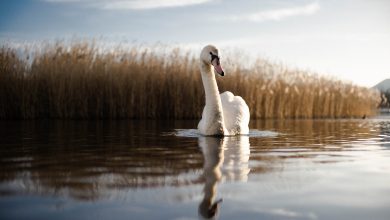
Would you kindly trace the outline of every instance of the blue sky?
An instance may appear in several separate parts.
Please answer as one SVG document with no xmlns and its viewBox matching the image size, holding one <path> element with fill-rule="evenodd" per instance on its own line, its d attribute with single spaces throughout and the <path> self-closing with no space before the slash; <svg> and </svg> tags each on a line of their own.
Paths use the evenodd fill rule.
<svg viewBox="0 0 390 220">
<path fill-rule="evenodd" d="M 13 41 L 22 42 L 62 39 L 77 37 L 97 38 L 101 37 L 118 41 L 133 41 L 150 43 L 161 42 L 168 44 L 178 44 L 200 49 L 202 45 L 212 43 L 222 48 L 238 48 L 253 56 L 261 56 L 285 63 L 289 66 L 307 69 L 353 82 L 360 85 L 371 86 L 386 78 L 390 78 L 390 1 L 385 0 L 254 0 L 112 0 L 18 0 L 14 1 L 0 1 L 0 41 L 5 42 Z"/>
</svg>

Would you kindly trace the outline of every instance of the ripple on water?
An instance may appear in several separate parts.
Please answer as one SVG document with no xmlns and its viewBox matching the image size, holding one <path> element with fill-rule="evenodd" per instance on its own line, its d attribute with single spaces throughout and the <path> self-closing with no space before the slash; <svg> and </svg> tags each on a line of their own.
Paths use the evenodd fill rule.
<svg viewBox="0 0 390 220">
<path fill-rule="evenodd" d="M 166 133 L 165 135 L 169 136 L 174 135 L 172 136 L 185 137 L 194 137 L 192 138 L 202 137 L 203 135 L 199 133 L 200 132 L 196 129 L 175 129 L 175 131 L 173 132 Z M 249 134 L 243 136 L 248 136 L 252 138 L 265 137 L 275 137 L 279 135 L 280 135 L 280 133 L 272 131 L 264 130 L 250 129 Z"/>
</svg>

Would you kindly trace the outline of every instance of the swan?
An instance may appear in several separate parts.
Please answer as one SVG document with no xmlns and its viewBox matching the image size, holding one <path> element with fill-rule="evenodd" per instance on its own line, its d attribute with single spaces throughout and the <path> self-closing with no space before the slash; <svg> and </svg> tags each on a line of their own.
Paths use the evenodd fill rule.
<svg viewBox="0 0 390 220">
<path fill-rule="evenodd" d="M 220 59 L 218 49 L 212 45 L 207 45 L 202 50 L 200 54 L 200 68 L 201 76 L 205 92 L 205 106 L 203 110 L 202 117 L 198 125 L 198 129 L 201 134 L 207 136 L 227 136 L 245 134 L 249 134 L 249 127 L 248 127 L 250 116 L 249 109 L 244 99 L 239 96 L 234 96 L 231 92 L 227 91 L 221 94 L 219 92 L 215 77 L 211 67 L 214 67 L 214 72 L 218 73 L 219 75 L 224 76 L 225 74 L 220 64 Z"/>
</svg>

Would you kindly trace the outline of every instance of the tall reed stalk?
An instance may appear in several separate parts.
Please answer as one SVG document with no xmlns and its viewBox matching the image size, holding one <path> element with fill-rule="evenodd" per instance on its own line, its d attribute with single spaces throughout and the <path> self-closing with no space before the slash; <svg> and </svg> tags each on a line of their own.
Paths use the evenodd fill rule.
<svg viewBox="0 0 390 220">
<path fill-rule="evenodd" d="M 136 46 L 128 50 L 118 48 L 109 52 L 101 52 L 98 47 L 91 43 L 80 42 L 67 45 L 60 43 L 46 45 L 40 52 L 27 48 L 22 55 L 10 46 L 3 46 L 0 51 L 0 119 L 22 119 L 45 118 L 74 119 L 117 119 L 122 118 L 145 119 L 194 119 L 200 117 L 204 104 L 204 91 L 202 85 L 197 57 L 178 49 L 169 49 L 162 53 Z M 361 87 L 297 70 L 289 69 L 284 66 L 259 59 L 255 64 L 248 68 L 241 66 L 225 56 L 222 61 L 226 66 L 226 77 L 217 77 L 220 92 L 227 90 L 243 97 L 249 106 L 252 118 L 343 118 L 369 116 L 375 114 L 380 94 L 367 88 Z M 31 57 L 22 57 L 33 53 Z"/>
</svg>

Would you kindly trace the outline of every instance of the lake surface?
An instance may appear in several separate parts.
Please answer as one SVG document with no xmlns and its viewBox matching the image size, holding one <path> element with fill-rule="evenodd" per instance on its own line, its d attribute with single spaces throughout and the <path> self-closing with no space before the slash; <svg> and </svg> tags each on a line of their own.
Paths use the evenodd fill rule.
<svg viewBox="0 0 390 220">
<path fill-rule="evenodd" d="M 390 219 L 390 118 L 359 120 L 281 120 L 251 121 L 251 132 L 249 136 L 219 138 L 199 136 L 196 132 L 197 121 L 58 121 L 0 121 L 0 219 L 195 219 L 204 218 L 237 219 Z"/>
</svg>

